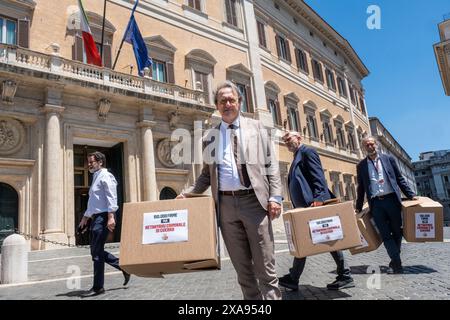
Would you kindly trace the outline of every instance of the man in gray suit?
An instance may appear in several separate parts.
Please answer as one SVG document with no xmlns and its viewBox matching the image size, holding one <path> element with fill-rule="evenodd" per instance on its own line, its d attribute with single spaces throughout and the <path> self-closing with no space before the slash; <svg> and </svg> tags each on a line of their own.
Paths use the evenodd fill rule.
<svg viewBox="0 0 450 320">
<path fill-rule="evenodd" d="M 249 300 L 278 300 L 282 298 L 275 269 L 274 250 L 274 239 L 271 221 L 281 215 L 282 187 L 277 160 L 275 159 L 273 149 L 264 126 L 258 121 L 240 116 L 240 112 L 242 97 L 238 89 L 232 82 L 226 81 L 218 86 L 215 95 L 215 103 L 222 117 L 222 122 L 205 137 L 204 163 L 202 172 L 189 192 L 199 194 L 205 192 L 210 185 L 219 215 L 219 223 L 225 244 L 238 277 L 244 299 Z M 183 193 L 177 198 L 183 198 Z M 209 150 L 213 151 L 205 155 Z"/>
</svg>

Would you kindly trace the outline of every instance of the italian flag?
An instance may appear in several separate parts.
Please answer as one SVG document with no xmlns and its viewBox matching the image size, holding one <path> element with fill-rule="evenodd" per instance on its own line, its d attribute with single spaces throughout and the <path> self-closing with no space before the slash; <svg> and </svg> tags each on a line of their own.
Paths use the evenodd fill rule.
<svg viewBox="0 0 450 320">
<path fill-rule="evenodd" d="M 88 20 L 83 7 L 82 1 L 78 0 L 78 2 L 80 13 L 80 23 L 86 56 L 88 64 L 93 64 L 98 66 L 102 66 L 102 60 L 98 51 L 91 32 L 89 25 Z"/>
</svg>

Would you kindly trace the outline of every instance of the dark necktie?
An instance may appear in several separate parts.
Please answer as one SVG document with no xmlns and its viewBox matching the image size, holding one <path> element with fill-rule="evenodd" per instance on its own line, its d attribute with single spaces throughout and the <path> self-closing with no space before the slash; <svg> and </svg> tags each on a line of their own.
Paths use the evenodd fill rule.
<svg viewBox="0 0 450 320">
<path fill-rule="evenodd" d="M 230 124 L 227 128 L 232 130 L 231 131 L 230 139 L 232 142 L 232 148 L 235 161 L 241 185 L 246 186 L 244 187 L 249 188 L 251 184 L 247 171 L 246 165 L 244 163 L 243 159 L 241 159 L 242 154 L 241 151 L 239 144 L 238 138 L 236 134 L 236 129 L 239 127 L 233 124 Z"/>
</svg>

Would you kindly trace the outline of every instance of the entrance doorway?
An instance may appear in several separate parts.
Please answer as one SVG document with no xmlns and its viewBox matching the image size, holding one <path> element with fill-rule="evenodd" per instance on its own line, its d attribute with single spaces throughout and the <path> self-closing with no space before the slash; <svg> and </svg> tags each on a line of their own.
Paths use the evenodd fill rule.
<svg viewBox="0 0 450 320">
<path fill-rule="evenodd" d="M 4 239 L 8 236 L 14 233 L 14 229 L 18 227 L 18 195 L 16 191 L 13 187 L 9 185 L 4 183 L 0 183 L 0 250 Z"/>
<path fill-rule="evenodd" d="M 174 199 L 177 197 L 177 193 L 171 188 L 169 187 L 165 187 L 161 190 L 159 199 L 162 200 L 167 200 Z"/>
<path fill-rule="evenodd" d="M 114 232 L 109 234 L 107 242 L 120 242 L 123 200 L 123 144 L 120 143 L 110 148 L 81 145 L 73 145 L 74 157 L 74 184 L 75 188 L 74 192 L 75 216 L 75 234 L 78 225 L 86 210 L 89 197 L 89 189 L 91 185 L 93 175 L 89 173 L 87 162 L 87 155 L 95 151 L 102 152 L 106 157 L 106 167 L 109 172 L 113 174 L 117 181 L 117 200 L 119 208 L 116 214 L 116 227 Z M 85 245 L 89 244 L 89 231 L 81 235 L 76 235 L 76 245 Z"/>
</svg>

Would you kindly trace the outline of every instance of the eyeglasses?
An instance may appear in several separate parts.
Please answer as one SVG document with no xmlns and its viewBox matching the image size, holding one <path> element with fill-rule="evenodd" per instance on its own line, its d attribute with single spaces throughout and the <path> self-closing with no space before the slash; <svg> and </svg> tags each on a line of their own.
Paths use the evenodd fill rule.
<svg viewBox="0 0 450 320">
<path fill-rule="evenodd" d="M 236 104 L 237 102 L 238 101 L 234 98 L 230 98 L 226 99 L 222 99 L 218 101 L 218 104 L 223 105 L 225 105 L 228 101 L 231 104 Z"/>
</svg>

